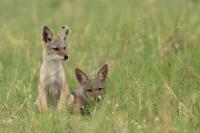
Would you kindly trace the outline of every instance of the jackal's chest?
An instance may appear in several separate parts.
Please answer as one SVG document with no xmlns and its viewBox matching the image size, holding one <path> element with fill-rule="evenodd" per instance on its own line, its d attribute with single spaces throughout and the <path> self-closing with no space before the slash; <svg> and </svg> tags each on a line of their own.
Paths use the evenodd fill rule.
<svg viewBox="0 0 200 133">
<path fill-rule="evenodd" d="M 63 74 L 57 73 L 59 74 L 48 75 L 50 74 L 48 74 L 43 77 L 44 87 L 47 92 L 51 95 L 53 96 L 55 95 L 59 95 L 62 88 L 63 90 L 64 86 L 64 78 L 65 78 Z"/>
</svg>

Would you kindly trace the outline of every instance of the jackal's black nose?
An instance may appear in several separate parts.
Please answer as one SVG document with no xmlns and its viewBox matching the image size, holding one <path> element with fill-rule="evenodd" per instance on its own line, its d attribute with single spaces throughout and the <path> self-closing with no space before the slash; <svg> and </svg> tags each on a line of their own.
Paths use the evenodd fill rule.
<svg viewBox="0 0 200 133">
<path fill-rule="evenodd" d="M 67 60 L 68 58 L 68 56 L 66 55 L 64 55 L 64 60 Z"/>
</svg>

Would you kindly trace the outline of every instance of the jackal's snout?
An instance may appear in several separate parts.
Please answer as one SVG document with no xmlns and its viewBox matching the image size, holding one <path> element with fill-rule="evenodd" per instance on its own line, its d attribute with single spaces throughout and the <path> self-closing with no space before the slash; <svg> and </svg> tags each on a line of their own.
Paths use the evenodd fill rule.
<svg viewBox="0 0 200 133">
<path fill-rule="evenodd" d="M 63 54 L 64 60 L 65 60 L 69 59 L 68 58 L 67 50 L 65 48 L 64 51 L 64 56 Z"/>
<path fill-rule="evenodd" d="M 67 60 L 68 58 L 67 50 L 65 48 L 61 48 L 63 49 L 60 49 L 58 54 L 63 57 L 63 60 Z"/>
<path fill-rule="evenodd" d="M 67 60 L 68 59 L 68 55 L 64 55 L 64 60 Z"/>
</svg>

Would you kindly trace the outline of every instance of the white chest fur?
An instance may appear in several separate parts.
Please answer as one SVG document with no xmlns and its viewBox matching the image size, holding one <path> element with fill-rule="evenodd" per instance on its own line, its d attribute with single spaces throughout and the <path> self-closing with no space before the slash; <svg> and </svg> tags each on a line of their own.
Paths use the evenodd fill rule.
<svg viewBox="0 0 200 133">
<path fill-rule="evenodd" d="M 60 93 L 60 90 L 64 88 L 65 75 L 63 67 L 61 63 L 62 62 L 54 62 L 48 63 L 50 62 L 46 63 L 46 62 L 42 64 L 40 72 L 40 81 L 43 82 L 44 88 L 46 90 L 51 94 L 49 95 L 53 95 L 57 94 L 56 95 Z"/>
</svg>

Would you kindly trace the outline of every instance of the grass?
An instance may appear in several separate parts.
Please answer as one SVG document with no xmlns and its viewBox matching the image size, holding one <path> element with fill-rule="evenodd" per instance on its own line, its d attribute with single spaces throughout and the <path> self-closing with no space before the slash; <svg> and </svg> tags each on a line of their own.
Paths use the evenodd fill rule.
<svg viewBox="0 0 200 133">
<path fill-rule="evenodd" d="M 135 132 L 139 133 L 146 132 L 152 132 L 167 133 L 171 132 L 180 133 L 200 132 L 200 20 L 199 14 L 200 10 L 200 1 L 196 0 L 107 0 L 45 0 L 41 1 L 37 0 L 22 0 L 18 1 L 10 0 L 1 0 L 0 3 L 0 111 L 0 132 L 101 132 Z M 68 110 L 58 113 L 54 109 L 50 109 L 45 113 L 39 113 L 35 111 L 34 103 L 37 95 L 37 91 L 39 76 L 39 70 L 42 58 L 41 31 L 44 25 L 49 25 L 55 33 L 60 30 L 62 24 L 68 25 L 71 30 L 68 49 L 69 55 L 69 59 L 64 65 L 66 72 L 67 81 L 71 89 L 78 87 L 75 78 L 74 71 L 75 67 L 79 67 L 87 73 L 94 76 L 96 72 L 105 62 L 109 64 L 109 78 L 107 84 L 106 96 L 102 103 L 92 106 L 92 117 L 83 117 L 76 114 L 70 115 Z"/>
</svg>

